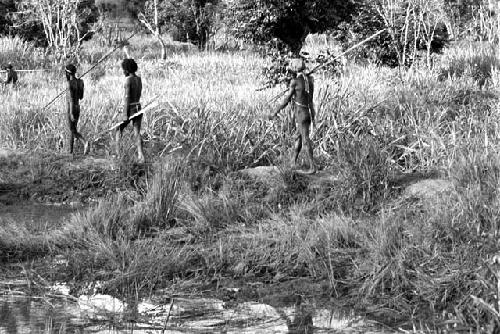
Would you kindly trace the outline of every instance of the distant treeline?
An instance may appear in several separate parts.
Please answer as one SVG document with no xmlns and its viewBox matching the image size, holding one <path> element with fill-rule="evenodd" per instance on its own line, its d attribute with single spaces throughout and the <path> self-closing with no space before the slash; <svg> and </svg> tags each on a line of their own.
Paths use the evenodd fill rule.
<svg viewBox="0 0 500 334">
<path fill-rule="evenodd" d="M 367 58 L 390 65 L 409 65 L 419 58 L 426 57 L 429 62 L 432 53 L 440 51 L 449 41 L 460 39 L 498 41 L 497 18 L 500 5 L 490 0 L 210 0 L 0 0 L 0 35 L 17 35 L 40 46 L 58 49 L 66 49 L 74 47 L 98 34 L 111 42 L 119 38 L 119 32 L 136 24 L 156 35 L 168 34 L 178 41 L 191 42 L 202 49 L 207 48 L 216 35 L 224 34 L 253 45 L 276 48 L 285 51 L 298 52 L 309 33 L 325 32 L 330 34 L 346 47 L 353 44 L 382 29 L 387 30 L 377 38 L 358 50 L 356 56 Z"/>
</svg>

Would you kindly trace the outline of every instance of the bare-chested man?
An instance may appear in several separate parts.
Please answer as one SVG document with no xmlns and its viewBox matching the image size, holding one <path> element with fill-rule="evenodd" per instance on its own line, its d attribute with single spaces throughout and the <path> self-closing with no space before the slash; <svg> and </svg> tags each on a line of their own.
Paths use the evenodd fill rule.
<svg viewBox="0 0 500 334">
<path fill-rule="evenodd" d="M 305 147 L 309 164 L 309 169 L 304 173 L 309 174 L 314 174 L 316 170 L 313 157 L 313 146 L 310 137 L 310 126 L 315 123 L 315 111 L 313 102 L 314 84 L 312 76 L 308 75 L 304 73 L 305 67 L 305 62 L 301 59 L 293 59 L 290 63 L 289 68 L 294 76 L 290 83 L 288 91 L 284 100 L 277 108 L 276 111 L 270 114 L 268 118 L 272 119 L 291 102 L 293 103 L 294 115 L 297 128 L 296 141 L 292 161 L 293 165 L 296 166 L 298 157 L 304 145 Z"/>
<path fill-rule="evenodd" d="M 140 134 L 142 118 L 142 114 L 134 117 L 131 119 L 129 118 L 141 110 L 140 100 L 142 92 L 142 82 L 140 77 L 136 75 L 138 68 L 138 66 L 134 59 L 124 59 L 122 62 L 122 68 L 125 76 L 123 104 L 121 123 L 116 132 L 116 143 L 118 156 L 120 156 L 120 143 L 123 131 L 130 121 L 132 121 L 135 135 L 138 154 L 138 161 L 142 163 L 145 161 L 141 136 Z"/>
<path fill-rule="evenodd" d="M 89 149 L 89 144 L 77 130 L 77 127 L 80 115 L 80 100 L 83 99 L 84 93 L 84 84 L 82 79 L 76 77 L 76 67 L 72 64 L 68 64 L 65 68 L 67 83 L 66 97 L 67 105 L 67 116 L 69 132 L 68 139 L 68 150 L 70 154 L 73 154 L 74 139 L 76 139 L 81 141 L 84 147 L 84 154 L 87 154 Z"/>
<path fill-rule="evenodd" d="M 17 73 L 13 68 L 12 64 L 8 64 L 5 68 L 5 69 L 7 72 L 7 79 L 5 82 L 5 84 L 10 84 L 14 85 L 17 83 L 18 79 Z"/>
</svg>

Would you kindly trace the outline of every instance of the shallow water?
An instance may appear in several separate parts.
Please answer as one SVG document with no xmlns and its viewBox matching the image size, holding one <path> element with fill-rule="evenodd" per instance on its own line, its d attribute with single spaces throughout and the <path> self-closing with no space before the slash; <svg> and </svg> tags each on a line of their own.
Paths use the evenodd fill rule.
<svg viewBox="0 0 500 334">
<path fill-rule="evenodd" d="M 304 305 L 278 308 L 255 302 L 248 302 L 230 306 L 218 299 L 196 298 L 182 298 L 166 299 L 166 304 L 155 304 L 150 301 L 142 301 L 131 306 L 112 297 L 103 295 L 74 297 L 59 295 L 56 298 L 55 293 L 51 296 L 39 297 L 31 297 L 23 295 L 8 295 L 0 296 L 0 333 L 11 334 L 28 333 L 181 333 L 320 333 L 387 333 L 370 324 L 364 319 L 343 310 L 322 308 L 314 308 L 314 304 L 308 303 Z"/>
<path fill-rule="evenodd" d="M 71 205 L 67 204 L 63 205 L 47 204 L 42 204 L 27 202 L 23 202 L 10 205 L 4 205 L 0 204 L 0 224 L 5 223 L 14 223 L 25 226 L 29 228 L 29 230 L 34 232 L 45 229 L 49 227 L 53 228 L 61 225 L 75 213 L 85 208 L 80 205 Z"/>
</svg>

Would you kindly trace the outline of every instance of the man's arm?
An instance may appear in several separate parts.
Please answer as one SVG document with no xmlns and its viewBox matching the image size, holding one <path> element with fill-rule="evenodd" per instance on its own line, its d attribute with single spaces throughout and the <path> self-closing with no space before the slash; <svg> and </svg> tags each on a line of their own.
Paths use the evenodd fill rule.
<svg viewBox="0 0 500 334">
<path fill-rule="evenodd" d="M 290 82 L 290 85 L 285 97 L 281 104 L 276 108 L 275 112 L 269 114 L 269 119 L 272 119 L 277 116 L 280 111 L 286 107 L 291 100 L 295 94 L 296 86 L 296 81 L 295 79 Z"/>
<path fill-rule="evenodd" d="M 128 117 L 130 105 L 130 91 L 131 87 L 130 86 L 130 82 L 128 78 L 125 81 L 124 88 L 123 113 L 122 117 L 122 121 L 124 121 L 128 120 Z"/>
</svg>

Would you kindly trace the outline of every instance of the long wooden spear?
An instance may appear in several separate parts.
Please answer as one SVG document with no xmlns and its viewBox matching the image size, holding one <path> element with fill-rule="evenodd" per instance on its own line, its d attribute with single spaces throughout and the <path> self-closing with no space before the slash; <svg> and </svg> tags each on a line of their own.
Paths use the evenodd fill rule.
<svg viewBox="0 0 500 334">
<path fill-rule="evenodd" d="M 324 63 L 318 65 L 311 70 L 306 73 L 307 75 L 312 74 L 320 69 L 325 67 L 333 63 L 339 58 L 348 53 L 361 46 L 371 40 L 375 38 L 388 29 L 386 28 L 379 31 L 365 39 L 361 41 L 349 48 L 345 51 L 337 55 L 328 61 Z M 258 89 L 256 91 L 260 91 L 270 87 L 263 87 Z M 286 92 L 286 91 L 277 96 L 277 99 L 278 98 Z M 275 100 L 276 98 L 272 99 Z"/>
<path fill-rule="evenodd" d="M 39 72 L 50 71 L 50 69 L 36 69 L 28 70 L 24 70 L 20 69 L 22 70 L 15 70 L 15 72 Z M 4 73 L 8 71 L 6 70 L 0 70 L 0 73 Z"/>
<path fill-rule="evenodd" d="M 123 124 L 127 122 L 132 120 L 137 117 L 144 114 L 147 111 L 158 106 L 158 102 L 155 100 L 160 96 L 158 95 L 157 95 L 147 104 L 139 111 L 130 116 L 126 121 L 122 121 L 118 123 L 117 123 L 106 131 L 110 131 L 114 130 Z"/>
<path fill-rule="evenodd" d="M 371 40 L 375 38 L 388 29 L 386 28 L 379 31 L 349 48 L 345 51 L 337 55 L 327 62 L 318 65 L 308 72 L 307 74 L 311 74 L 317 71 L 322 68 L 327 66 L 333 63 L 339 58 L 348 53 L 361 46 Z"/>
<path fill-rule="evenodd" d="M 105 60 L 118 49 L 123 46 L 122 42 L 130 40 L 131 38 L 137 34 L 137 32 L 134 32 L 126 39 L 120 43 L 119 43 L 109 52 L 105 55 L 90 68 L 82 74 L 79 78 L 81 78 L 87 74 L 95 68 L 101 63 Z M 47 104 L 46 104 L 42 110 L 43 111 L 44 111 L 61 96 L 66 92 L 68 88 L 66 88 L 61 92 Z"/>
</svg>

